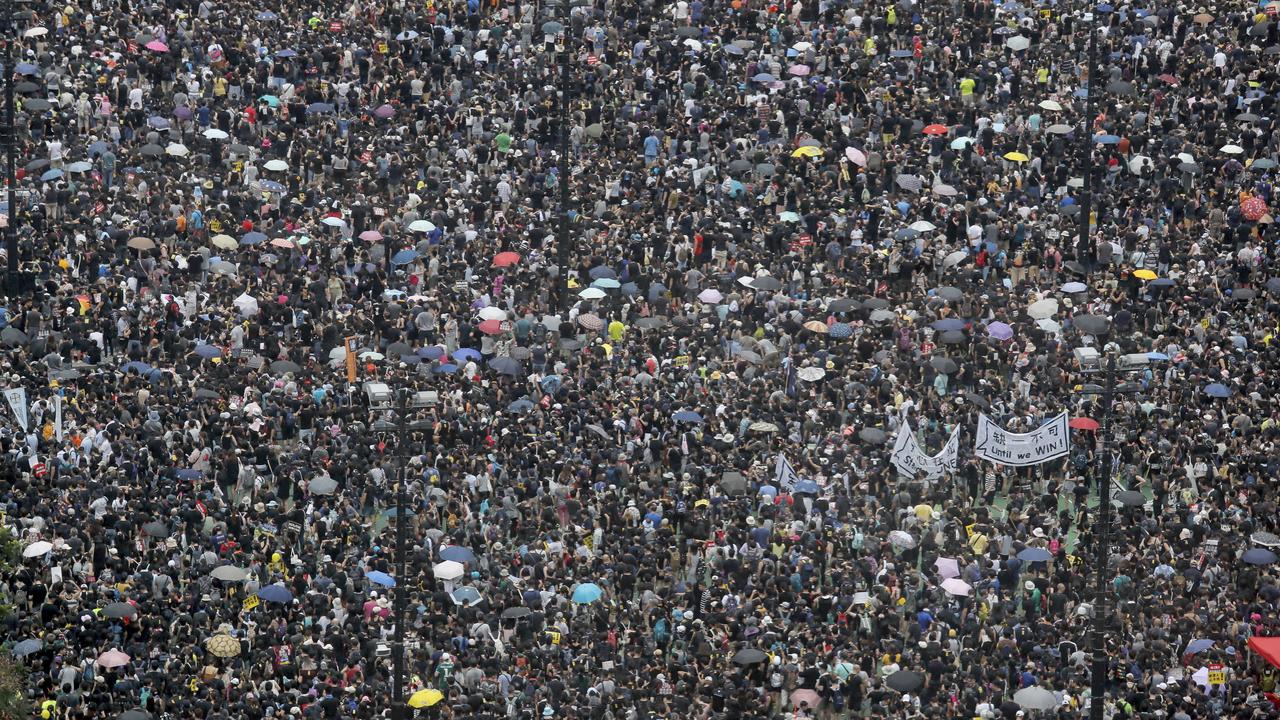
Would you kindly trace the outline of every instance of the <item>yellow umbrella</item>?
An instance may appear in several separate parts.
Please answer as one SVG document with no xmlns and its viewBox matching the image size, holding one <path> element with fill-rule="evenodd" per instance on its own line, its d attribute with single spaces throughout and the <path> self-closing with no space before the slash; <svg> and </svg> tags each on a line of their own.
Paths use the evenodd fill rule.
<svg viewBox="0 0 1280 720">
<path fill-rule="evenodd" d="M 812 146 L 802 146 L 793 151 L 791 155 L 793 157 L 818 157 L 824 153 L 820 148 Z"/>
<path fill-rule="evenodd" d="M 1017 162 L 1025 162 L 1029 160 L 1028 156 L 1019 152 L 1008 152 L 1003 157 L 1007 160 Z"/>
<path fill-rule="evenodd" d="M 210 637 L 206 642 L 206 647 L 214 656 L 225 658 L 234 657 L 240 654 L 241 648 L 240 642 L 235 638 L 229 635 L 224 634 L 221 634 Z"/>
<path fill-rule="evenodd" d="M 441 701 L 444 697 L 441 691 L 431 688 L 416 691 L 409 699 L 408 703 L 410 707 L 417 708 L 431 707 Z"/>
<path fill-rule="evenodd" d="M 1147 281 L 1153 280 L 1157 278 L 1157 273 L 1145 268 L 1134 271 L 1133 275 L 1138 278 Z"/>
<path fill-rule="evenodd" d="M 824 322 L 817 320 L 811 320 L 804 323 L 804 327 L 812 332 L 823 334 L 828 333 L 828 327 Z"/>
</svg>

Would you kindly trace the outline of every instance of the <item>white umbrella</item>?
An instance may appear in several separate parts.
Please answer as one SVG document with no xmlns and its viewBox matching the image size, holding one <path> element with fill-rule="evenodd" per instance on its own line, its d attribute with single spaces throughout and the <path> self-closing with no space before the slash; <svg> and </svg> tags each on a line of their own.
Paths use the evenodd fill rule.
<svg viewBox="0 0 1280 720">
<path fill-rule="evenodd" d="M 947 255 L 944 259 L 944 267 L 951 267 L 956 265 L 963 261 L 968 255 L 967 251 L 959 250 L 960 251 L 955 251 Z"/>
<path fill-rule="evenodd" d="M 889 542 L 894 545 L 906 549 L 910 549 L 916 547 L 916 540 L 907 532 L 900 530 L 896 530 L 889 533 L 888 538 Z"/>
<path fill-rule="evenodd" d="M 165 148 L 166 154 L 177 157 L 186 157 L 189 153 L 189 149 L 184 145 L 180 143 L 172 143 Z"/>
<path fill-rule="evenodd" d="M 41 540 L 32 543 L 23 549 L 23 557 L 28 558 L 32 558 L 42 556 L 47 554 L 54 548 L 51 542 Z"/>
<path fill-rule="evenodd" d="M 1240 154 L 1244 152 L 1243 148 L 1237 145 L 1232 144 L 1228 144 L 1220 147 L 1220 152 L 1228 154 Z"/>
<path fill-rule="evenodd" d="M 1029 306 L 1027 311 L 1029 316 L 1037 320 L 1051 317 L 1058 312 L 1058 300 L 1051 298 L 1046 298 L 1033 303 Z"/>
<path fill-rule="evenodd" d="M 910 229 L 920 232 L 929 232 L 935 230 L 936 226 L 932 223 L 926 220 L 919 220 L 909 225 Z"/>
<path fill-rule="evenodd" d="M 708 288 L 699 293 L 698 298 L 702 302 L 710 304 L 715 304 L 723 300 L 723 296 L 719 291 L 714 288 Z"/>
<path fill-rule="evenodd" d="M 1031 40 L 1024 36 L 1018 35 L 1020 36 L 1015 36 L 1006 41 L 1006 46 L 1015 51 L 1019 51 L 1026 50 L 1031 45 Z"/>
<path fill-rule="evenodd" d="M 1138 175 L 1144 167 L 1151 167 L 1153 164 L 1151 158 L 1143 155 L 1135 155 L 1129 161 L 1128 166 L 1131 172 Z"/>
<path fill-rule="evenodd" d="M 1036 686 L 1031 686 L 1017 691 L 1013 697 L 1013 701 L 1025 710 L 1051 710 L 1060 704 L 1055 694 L 1047 689 Z"/>
<path fill-rule="evenodd" d="M 497 320 L 501 321 L 507 319 L 507 313 L 500 308 L 493 306 L 490 306 L 481 308 L 477 314 L 482 320 Z"/>
<path fill-rule="evenodd" d="M 945 580 L 941 583 L 941 587 L 947 592 L 952 595 L 959 596 L 968 596 L 971 592 L 972 588 L 969 584 L 958 578 L 950 578 Z"/>
<path fill-rule="evenodd" d="M 797 375 L 800 379 L 809 382 L 815 382 L 821 380 L 825 375 L 825 369 L 820 367 L 808 366 L 798 370 Z"/>
<path fill-rule="evenodd" d="M 1177 159 L 1183 163 L 1195 163 L 1195 157 L 1189 153 L 1183 152 L 1175 154 L 1174 158 Z"/>
<path fill-rule="evenodd" d="M 1061 325 L 1052 319 L 1046 318 L 1037 319 L 1037 326 L 1042 330 L 1049 333 L 1056 333 L 1061 331 Z"/>
<path fill-rule="evenodd" d="M 331 227 L 342 227 L 345 223 L 341 217 L 331 216 L 326 216 L 321 221 L 322 224 Z"/>
<path fill-rule="evenodd" d="M 263 166 L 265 170 L 276 172 L 281 172 L 288 169 L 288 165 L 285 161 L 278 159 L 273 159 L 266 162 Z"/>
<path fill-rule="evenodd" d="M 27 30 L 23 33 L 24 37 L 31 38 L 45 36 L 48 32 L 48 28 L 41 26 L 36 26 Z"/>
<path fill-rule="evenodd" d="M 243 318 L 244 317 L 249 318 L 257 315 L 260 308 L 257 300 L 253 297 L 243 293 L 232 302 Z"/>
<path fill-rule="evenodd" d="M 229 135 L 220 129 L 212 128 L 204 130 L 203 135 L 206 139 L 215 140 L 223 140 L 228 139 Z"/>
<path fill-rule="evenodd" d="M 437 228 L 432 223 L 424 219 L 420 219 L 412 222 L 408 225 L 408 230 L 415 232 L 419 232 L 428 233 L 433 231 Z"/>
<path fill-rule="evenodd" d="M 605 297 L 606 295 L 605 291 L 596 287 L 588 287 L 579 292 L 578 296 L 583 299 L 590 300 L 599 299 Z"/>
<path fill-rule="evenodd" d="M 1063 109 L 1061 104 L 1054 100 L 1044 100 L 1039 103 L 1039 107 L 1046 110 L 1055 111 L 1060 111 Z"/>
<path fill-rule="evenodd" d="M 463 564 L 455 561 L 444 561 L 433 566 L 433 573 L 436 578 L 443 580 L 454 580 L 460 578 L 464 572 L 464 568 Z"/>
</svg>

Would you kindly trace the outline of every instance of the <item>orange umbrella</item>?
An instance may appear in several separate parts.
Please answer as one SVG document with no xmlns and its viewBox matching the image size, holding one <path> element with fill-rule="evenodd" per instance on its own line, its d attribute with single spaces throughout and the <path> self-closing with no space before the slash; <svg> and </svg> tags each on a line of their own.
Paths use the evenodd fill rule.
<svg viewBox="0 0 1280 720">
<path fill-rule="evenodd" d="M 934 123 L 924 127 L 922 132 L 927 135 L 941 136 L 945 135 L 949 132 L 947 127 L 943 125 Z"/>
<path fill-rule="evenodd" d="M 519 253 L 508 251 L 498 253 L 493 259 L 492 265 L 496 267 L 507 267 L 515 264 L 520 261 L 521 257 Z"/>
<path fill-rule="evenodd" d="M 1082 417 L 1078 417 L 1070 420 L 1069 425 L 1071 428 L 1079 430 L 1094 431 L 1098 430 L 1100 426 L 1097 421 L 1090 418 Z"/>
</svg>

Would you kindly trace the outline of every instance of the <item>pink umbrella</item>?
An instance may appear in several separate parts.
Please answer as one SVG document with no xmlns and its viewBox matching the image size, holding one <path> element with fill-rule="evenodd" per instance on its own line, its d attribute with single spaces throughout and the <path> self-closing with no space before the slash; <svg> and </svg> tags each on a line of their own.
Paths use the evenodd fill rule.
<svg viewBox="0 0 1280 720">
<path fill-rule="evenodd" d="M 958 560 L 952 558 L 940 557 L 935 560 L 935 567 L 940 576 L 945 579 L 955 578 L 959 576 Z"/>
<path fill-rule="evenodd" d="M 97 659 L 97 664 L 102 667 L 107 668 L 112 668 L 121 667 L 128 664 L 131 660 L 130 656 L 117 649 L 112 649 L 100 655 Z"/>
<path fill-rule="evenodd" d="M 791 702 L 793 707 L 800 707 L 802 703 L 809 709 L 815 709 L 821 704 L 821 699 L 815 690 L 808 689 L 797 689 L 792 692 L 791 697 Z"/>
<path fill-rule="evenodd" d="M 363 231 L 359 236 L 360 239 L 370 242 L 375 242 L 383 239 L 383 235 L 379 231 L 371 229 Z"/>
<path fill-rule="evenodd" d="M 478 328 L 482 333 L 490 335 L 495 335 L 502 332 L 501 321 L 495 319 L 491 320 L 486 320 L 478 324 Z"/>
<path fill-rule="evenodd" d="M 286 238 L 276 238 L 271 240 L 270 245 L 280 248 L 289 249 L 296 247 L 294 242 Z"/>
<path fill-rule="evenodd" d="M 856 148 L 852 147 L 847 147 L 845 153 L 845 154 L 849 161 L 861 167 L 866 167 L 867 159 L 864 153 Z"/>
<path fill-rule="evenodd" d="M 169 49 L 167 45 L 159 40 L 152 40 L 145 45 L 146 48 L 153 51 L 162 53 L 168 51 Z"/>
<path fill-rule="evenodd" d="M 802 64 L 792 65 L 788 70 L 789 74 L 802 77 L 810 74 L 811 70 L 809 66 Z"/>
<path fill-rule="evenodd" d="M 945 580 L 941 583 L 941 587 L 951 595 L 962 596 L 968 596 L 972 589 L 969 584 L 957 578 L 950 578 Z"/>
<path fill-rule="evenodd" d="M 384 104 L 375 109 L 372 113 L 377 117 L 383 119 L 391 118 L 395 113 L 394 107 L 388 104 Z"/>
</svg>

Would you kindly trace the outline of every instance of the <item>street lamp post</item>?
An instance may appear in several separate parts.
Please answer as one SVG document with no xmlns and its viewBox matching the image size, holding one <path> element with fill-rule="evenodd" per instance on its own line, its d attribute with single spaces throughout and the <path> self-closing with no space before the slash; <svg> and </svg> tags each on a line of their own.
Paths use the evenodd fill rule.
<svg viewBox="0 0 1280 720">
<path fill-rule="evenodd" d="M 560 306 L 567 314 L 571 301 L 567 280 L 571 255 L 570 249 L 569 206 L 570 176 L 569 139 L 568 127 L 570 102 L 569 45 L 567 34 L 564 40 L 564 49 L 559 55 L 560 74 L 559 133 L 559 152 L 560 158 L 559 179 L 559 199 L 560 213 L 557 242 L 559 275 L 557 279 L 560 290 Z"/>
<path fill-rule="evenodd" d="M 5 74 L 4 89 L 4 115 L 0 127 L 0 139 L 5 155 L 7 194 L 7 217 L 4 230 L 4 238 L 7 255 L 6 286 L 11 296 L 19 291 L 19 255 L 17 243 L 16 178 L 16 139 L 14 99 L 14 72 L 12 47 L 15 28 L 14 0 L 3 0 L 1 24 L 6 35 L 3 41 L 3 66 Z"/>
<path fill-rule="evenodd" d="M 1088 27 L 1090 35 L 1087 58 L 1086 106 L 1084 124 L 1081 141 L 1083 148 L 1083 170 L 1078 249 L 1081 253 L 1087 250 L 1089 237 L 1092 231 L 1091 224 L 1094 172 L 1093 123 L 1095 115 L 1096 89 L 1096 78 L 1099 73 L 1098 62 L 1098 45 L 1099 27 L 1097 19 L 1100 10 L 1086 14 L 1084 20 Z"/>
<path fill-rule="evenodd" d="M 393 671 L 392 686 L 392 720 L 408 720 L 408 708 L 404 695 L 406 668 L 406 645 L 405 641 L 406 613 L 409 587 L 407 567 L 408 524 L 407 464 L 410 432 L 429 429 L 431 425 L 428 421 L 409 422 L 409 410 L 424 408 L 434 404 L 427 393 L 414 393 L 406 389 L 398 392 L 398 404 L 383 404 L 380 409 L 396 411 L 395 422 L 379 421 L 373 424 L 373 430 L 394 433 L 397 440 L 394 454 L 399 457 L 399 480 L 395 496 L 396 526 L 394 555 L 395 579 L 393 610 L 394 630 L 392 648 Z"/>
</svg>

